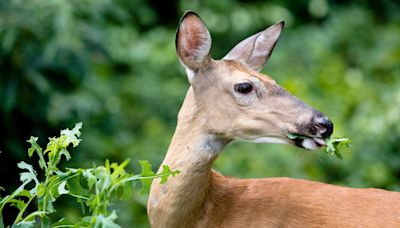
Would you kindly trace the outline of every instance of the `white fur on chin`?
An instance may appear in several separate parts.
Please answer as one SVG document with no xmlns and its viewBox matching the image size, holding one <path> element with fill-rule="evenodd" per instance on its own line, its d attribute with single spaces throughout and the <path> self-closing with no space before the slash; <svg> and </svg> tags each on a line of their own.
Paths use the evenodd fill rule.
<svg viewBox="0 0 400 228">
<path fill-rule="evenodd" d="M 315 141 L 313 139 L 307 138 L 305 139 L 303 139 L 302 145 L 305 149 L 314 150 L 319 148 Z"/>
<path fill-rule="evenodd" d="M 284 144 L 288 144 L 288 142 L 280 138 L 274 137 L 262 137 L 258 138 L 249 140 L 244 140 L 247 141 L 255 143 L 267 143 Z"/>
</svg>

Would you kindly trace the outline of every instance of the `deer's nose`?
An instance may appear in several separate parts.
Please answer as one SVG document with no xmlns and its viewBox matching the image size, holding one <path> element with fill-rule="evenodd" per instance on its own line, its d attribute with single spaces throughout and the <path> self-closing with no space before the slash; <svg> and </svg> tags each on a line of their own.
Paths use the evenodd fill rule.
<svg viewBox="0 0 400 228">
<path fill-rule="evenodd" d="M 326 138 L 332 135 L 333 131 L 333 124 L 327 117 L 323 116 L 324 117 L 320 117 L 314 118 L 314 124 L 318 134 L 320 135 L 324 138 Z"/>
</svg>

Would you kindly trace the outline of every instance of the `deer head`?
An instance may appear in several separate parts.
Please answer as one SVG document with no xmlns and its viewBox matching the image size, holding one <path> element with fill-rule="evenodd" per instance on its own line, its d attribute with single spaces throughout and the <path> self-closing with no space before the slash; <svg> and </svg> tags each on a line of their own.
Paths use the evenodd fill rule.
<svg viewBox="0 0 400 228">
<path fill-rule="evenodd" d="M 210 134 L 229 140 L 237 139 L 261 143 L 285 143 L 308 149 L 315 149 L 325 145 L 323 138 L 329 137 L 333 130 L 333 124 L 325 115 L 306 104 L 281 87 L 270 77 L 259 72 L 263 67 L 270 56 L 284 26 L 284 22 L 280 22 L 260 32 L 249 37 L 238 44 L 221 60 L 213 60 L 210 55 L 211 41 L 210 33 L 199 16 L 192 12 L 186 12 L 181 21 L 176 36 L 176 48 L 180 61 L 185 67 L 191 87 L 189 91 L 180 114 L 180 119 L 187 118 L 189 114 L 191 119 L 201 126 L 202 130 Z M 296 139 L 289 139 L 287 134 L 296 134 L 304 136 Z"/>
</svg>

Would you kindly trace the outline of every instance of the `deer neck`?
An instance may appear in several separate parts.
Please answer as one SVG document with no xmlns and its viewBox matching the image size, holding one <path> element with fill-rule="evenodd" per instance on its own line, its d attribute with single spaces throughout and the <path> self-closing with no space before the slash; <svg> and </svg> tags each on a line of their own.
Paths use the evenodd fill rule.
<svg viewBox="0 0 400 228">
<path fill-rule="evenodd" d="M 167 165 L 173 170 L 180 170 L 181 172 L 176 176 L 170 179 L 164 184 L 160 184 L 158 179 L 153 182 L 149 198 L 149 213 L 150 221 L 153 227 L 192 227 L 199 218 L 202 212 L 201 209 L 206 199 L 206 194 L 210 187 L 211 175 L 211 167 L 213 162 L 228 142 L 212 134 L 208 133 L 202 128 L 201 119 L 198 114 L 198 109 L 195 104 L 192 92 L 190 88 L 179 114 L 177 127 L 165 158 L 162 165 Z"/>
</svg>

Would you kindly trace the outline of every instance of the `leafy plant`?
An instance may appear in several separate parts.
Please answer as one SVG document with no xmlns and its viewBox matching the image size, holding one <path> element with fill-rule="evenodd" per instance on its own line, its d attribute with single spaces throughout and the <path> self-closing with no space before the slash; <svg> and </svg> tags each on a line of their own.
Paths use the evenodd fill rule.
<svg viewBox="0 0 400 228">
<path fill-rule="evenodd" d="M 117 199 L 127 199 L 132 191 L 131 181 L 141 181 L 142 194 L 148 192 L 152 180 L 156 178 L 160 178 L 162 183 L 166 182 L 168 177 L 177 175 L 179 171 L 171 171 L 168 166 L 164 166 L 162 171 L 156 175 L 152 170 L 151 165 L 146 161 L 139 162 L 142 169 L 141 173 L 136 175 L 127 173 L 125 169 L 130 160 L 126 160 L 120 164 L 112 163 L 106 160 L 105 165 L 86 169 L 82 168 L 67 168 L 63 171 L 57 168 L 63 156 L 68 161 L 71 157 L 68 148 L 78 146 L 81 140 L 79 137 L 82 124 L 78 122 L 72 130 L 66 129 L 61 131 L 60 136 L 51 138 L 44 152 L 37 142 L 39 138 L 31 137 L 28 141 L 31 145 L 28 151 L 29 158 L 35 154 L 39 157 L 39 167 L 43 171 L 43 175 L 39 175 L 34 169 L 32 165 L 22 161 L 17 164 L 22 171 L 20 174 L 20 180 L 22 183 L 14 192 L 0 199 L 0 226 L 4 227 L 2 216 L 3 208 L 8 204 L 17 208 L 19 212 L 13 223 L 13 227 L 34 227 L 36 220 L 34 219 L 39 218 L 42 227 L 119 227 L 115 220 L 117 219 L 116 211 L 111 208 L 112 202 Z M 82 205 L 83 217 L 76 223 L 72 223 L 64 218 L 52 224 L 49 221 L 51 213 L 56 212 L 53 204 L 61 195 L 68 195 L 73 197 Z M 37 200 L 37 210 L 27 214 L 27 208 L 35 200 Z"/>
<path fill-rule="evenodd" d="M 337 155 L 335 156 L 342 160 L 342 156 L 339 149 L 339 146 L 343 146 L 350 147 L 351 140 L 348 138 L 329 138 L 325 139 L 326 144 L 325 151 L 328 153 L 332 155 Z"/>
<path fill-rule="evenodd" d="M 343 158 L 340 152 L 339 147 L 340 146 L 345 146 L 350 147 L 351 140 L 348 138 L 334 138 L 328 137 L 330 138 L 324 138 L 323 140 L 325 141 L 326 145 L 325 149 L 324 151 L 329 154 L 333 156 L 334 154 L 337 158 L 341 159 Z M 292 133 L 286 135 L 290 139 L 301 139 L 308 138 L 307 136 L 296 134 L 290 134 Z"/>
</svg>

